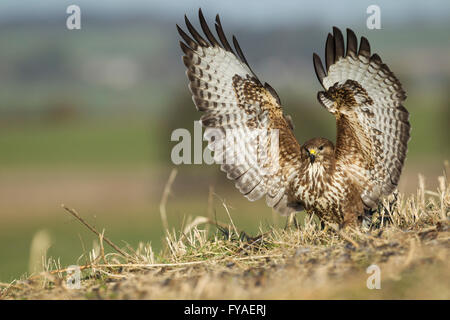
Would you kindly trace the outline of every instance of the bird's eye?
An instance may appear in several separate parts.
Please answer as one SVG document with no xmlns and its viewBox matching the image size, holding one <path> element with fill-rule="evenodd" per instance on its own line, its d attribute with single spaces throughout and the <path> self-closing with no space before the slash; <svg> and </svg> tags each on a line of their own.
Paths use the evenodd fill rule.
<svg viewBox="0 0 450 320">
<path fill-rule="evenodd" d="M 323 150 L 324 146 L 323 145 L 318 148 L 319 150 Z"/>
</svg>

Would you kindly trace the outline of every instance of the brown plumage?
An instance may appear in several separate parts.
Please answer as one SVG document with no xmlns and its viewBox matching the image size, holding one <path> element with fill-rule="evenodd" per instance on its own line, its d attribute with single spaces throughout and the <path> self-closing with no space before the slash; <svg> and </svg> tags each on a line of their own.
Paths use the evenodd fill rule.
<svg viewBox="0 0 450 320">
<path fill-rule="evenodd" d="M 336 145 L 324 138 L 314 138 L 300 145 L 294 136 L 292 118 L 283 112 L 278 94 L 270 85 L 262 83 L 251 69 L 235 37 L 233 39 L 234 51 L 227 39 L 218 16 L 215 25 L 219 40 L 212 34 L 200 9 L 199 18 L 204 35 L 200 35 L 185 16 L 185 21 L 191 37 L 177 26 L 179 32 L 184 42 L 180 42 L 194 103 L 199 111 L 205 112 L 201 118 L 209 148 L 215 151 L 214 156 L 229 179 L 233 180 L 237 188 L 251 201 L 259 199 L 265 195 L 267 204 L 282 214 L 288 214 L 305 209 L 309 213 L 318 215 L 322 219 L 342 225 L 354 224 L 364 215 L 365 209 L 376 207 L 382 197 L 391 193 L 397 186 L 405 158 L 410 129 L 408 112 L 402 105 L 405 95 L 400 83 L 377 54 L 370 55 L 370 44 L 363 36 L 357 52 L 357 40 L 354 32 L 347 28 L 347 47 L 340 29 L 335 27 L 327 37 L 325 49 L 325 70 L 318 55 L 313 54 L 313 62 L 317 78 L 325 90 L 318 93 L 318 102 L 336 117 L 337 131 Z M 235 144 L 231 146 L 223 142 L 230 137 Z"/>
</svg>

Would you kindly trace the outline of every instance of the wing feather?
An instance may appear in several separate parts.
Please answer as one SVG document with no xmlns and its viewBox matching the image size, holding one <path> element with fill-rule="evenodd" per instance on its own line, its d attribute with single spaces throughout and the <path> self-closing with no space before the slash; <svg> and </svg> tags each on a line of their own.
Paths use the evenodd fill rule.
<svg viewBox="0 0 450 320">
<path fill-rule="evenodd" d="M 201 9 L 199 9 L 199 18 L 201 27 L 206 36 L 213 47 L 220 47 L 220 45 L 219 43 L 212 33 L 205 19 Z"/>
<path fill-rule="evenodd" d="M 313 60 L 315 72 L 317 77 L 319 81 L 322 85 L 323 87 L 323 80 L 326 76 L 320 57 L 315 53 L 313 55 Z"/>
<path fill-rule="evenodd" d="M 219 15 L 216 15 L 216 22 L 215 27 L 220 40 L 224 49 L 234 54 L 234 53 L 226 37 L 222 27 Z"/>
<path fill-rule="evenodd" d="M 327 38 L 325 51 L 326 61 L 326 68 L 327 72 L 328 72 L 331 65 L 335 63 L 335 59 L 334 57 L 335 53 L 334 42 L 333 36 L 330 34 L 328 34 Z"/>
<path fill-rule="evenodd" d="M 339 59 L 340 58 L 344 56 L 344 50 L 345 50 L 344 46 L 344 42 L 342 32 L 337 27 L 333 27 L 333 32 L 335 51 L 335 61 L 336 63 Z"/>
<path fill-rule="evenodd" d="M 208 47 L 209 46 L 207 42 L 205 40 L 196 30 L 192 25 L 186 15 L 184 16 L 185 20 L 185 23 L 189 31 L 193 37 L 200 45 L 204 47 Z"/>
<path fill-rule="evenodd" d="M 355 34 L 351 29 L 347 29 L 347 46 L 346 57 L 350 55 L 352 55 L 356 56 L 357 46 L 357 39 Z"/>
<path fill-rule="evenodd" d="M 361 37 L 360 48 L 359 46 L 358 56 L 364 56 L 367 58 L 371 57 L 370 56 L 370 45 L 368 41 L 365 37 Z"/>
</svg>

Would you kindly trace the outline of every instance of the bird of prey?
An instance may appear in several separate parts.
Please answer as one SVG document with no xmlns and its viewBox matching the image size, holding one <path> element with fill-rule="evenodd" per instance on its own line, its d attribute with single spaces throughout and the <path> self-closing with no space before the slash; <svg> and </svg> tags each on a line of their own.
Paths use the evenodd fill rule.
<svg viewBox="0 0 450 320">
<path fill-rule="evenodd" d="M 255 139 L 254 130 L 277 131 L 276 152 L 262 152 L 263 165 L 253 161 L 245 155 L 237 162 L 221 163 L 221 168 L 247 198 L 252 201 L 266 197 L 266 204 L 285 216 L 305 209 L 307 213 L 316 215 L 322 220 L 344 226 L 361 224 L 369 211 L 377 207 L 383 196 L 391 194 L 397 186 L 405 159 L 410 135 L 409 113 L 403 105 L 406 95 L 399 81 L 377 54 L 372 54 L 368 40 L 362 36 L 358 49 L 355 33 L 348 28 L 346 45 L 341 31 L 335 27 L 328 35 L 325 47 L 325 67 L 317 54 L 313 53 L 313 62 L 316 75 L 324 90 L 317 93 L 318 100 L 323 107 L 335 116 L 337 129 L 336 144 L 325 138 L 313 138 L 301 144 L 295 139 L 291 117 L 284 113 L 277 93 L 270 85 L 261 82 L 250 67 L 235 37 L 232 37 L 233 49 L 226 37 L 218 14 L 214 23 L 218 38 L 213 35 L 200 8 L 199 15 L 200 25 L 204 35 L 200 34 L 185 16 L 185 23 L 190 36 L 177 25 L 184 62 L 194 103 L 198 110 L 203 112 L 201 122 L 205 129 L 205 137 L 216 152 L 228 156 L 228 145 L 223 146 L 223 152 L 217 152 L 217 140 L 212 132 L 231 132 L 237 143 L 237 153 L 246 148 L 255 154 L 276 144 L 271 139 Z"/>
</svg>

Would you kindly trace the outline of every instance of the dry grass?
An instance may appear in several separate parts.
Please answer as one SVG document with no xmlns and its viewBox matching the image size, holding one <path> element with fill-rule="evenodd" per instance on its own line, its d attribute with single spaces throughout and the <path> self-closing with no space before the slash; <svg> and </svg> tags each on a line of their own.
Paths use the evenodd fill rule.
<svg viewBox="0 0 450 320">
<path fill-rule="evenodd" d="M 385 200 L 382 208 L 373 221 L 377 226 L 368 231 L 350 228 L 338 231 L 333 228 L 321 229 L 313 217 L 307 218 L 299 228 L 293 227 L 284 230 L 275 228 L 261 229 L 260 237 L 250 238 L 233 223 L 231 215 L 229 223 L 220 223 L 209 217 L 194 217 L 185 222 L 183 231 L 167 230 L 165 250 L 156 254 L 149 244 L 141 244 L 136 248 L 115 248 L 116 252 L 105 254 L 103 243 L 116 247 L 103 233 L 93 230 L 99 237 L 97 245 L 85 255 L 89 257 L 89 262 L 81 267 L 82 271 L 81 289 L 70 289 L 67 284 L 67 269 L 62 268 L 57 261 L 51 259 L 44 262 L 45 271 L 7 284 L 0 284 L 0 297 L 6 299 L 285 299 L 362 298 L 390 299 L 423 298 L 450 299 L 450 272 L 449 259 L 450 237 L 450 185 L 446 174 L 439 178 L 439 189 L 426 191 L 424 178 L 420 176 L 418 194 L 407 197 L 401 194 Z M 369 290 L 366 285 L 367 277 L 366 268 L 373 264 L 378 265 L 381 271 L 381 290 Z M 163 220 L 165 216 L 165 203 L 170 192 L 170 182 L 166 187 L 161 205 Z M 446 163 L 446 173 L 450 169 Z"/>
</svg>

